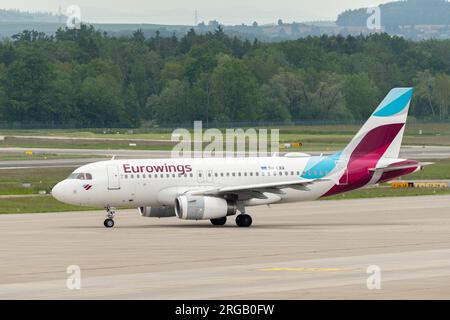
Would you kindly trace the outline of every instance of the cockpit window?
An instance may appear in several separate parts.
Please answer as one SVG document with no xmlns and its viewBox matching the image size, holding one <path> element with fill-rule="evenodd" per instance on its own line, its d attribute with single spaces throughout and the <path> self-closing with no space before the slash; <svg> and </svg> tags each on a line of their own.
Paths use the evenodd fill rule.
<svg viewBox="0 0 450 320">
<path fill-rule="evenodd" d="M 92 180 L 92 174 L 88 173 L 73 173 L 67 178 L 69 179 L 86 180 Z"/>
</svg>

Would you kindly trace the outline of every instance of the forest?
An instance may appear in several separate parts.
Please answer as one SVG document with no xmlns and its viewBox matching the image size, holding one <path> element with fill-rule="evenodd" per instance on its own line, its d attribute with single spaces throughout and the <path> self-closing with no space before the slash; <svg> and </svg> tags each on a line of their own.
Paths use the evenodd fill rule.
<svg viewBox="0 0 450 320">
<path fill-rule="evenodd" d="M 450 41 L 431 40 L 416 42 L 385 34 L 376 34 L 369 36 L 321 36 L 277 43 L 265 43 L 227 36 L 220 27 L 216 31 L 198 35 L 193 29 L 180 38 L 156 36 L 147 38 L 141 30 L 135 31 L 131 37 L 114 37 L 83 24 L 80 29 L 59 29 L 53 37 L 29 29 L 0 42 L 0 122 L 3 127 L 131 127 L 188 124 L 197 119 L 218 126 L 228 122 L 271 123 L 361 121 L 368 117 L 391 88 L 398 86 L 414 86 L 416 90 L 411 111 L 412 118 L 427 121 L 445 121 L 449 119 L 450 92 Z"/>
</svg>

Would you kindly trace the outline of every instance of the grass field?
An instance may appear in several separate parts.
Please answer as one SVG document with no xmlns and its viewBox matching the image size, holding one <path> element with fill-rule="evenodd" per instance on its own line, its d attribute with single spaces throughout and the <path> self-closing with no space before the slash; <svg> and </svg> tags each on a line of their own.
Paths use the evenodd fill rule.
<svg viewBox="0 0 450 320">
<path fill-rule="evenodd" d="M 48 194 L 55 184 L 67 177 L 75 168 L 40 168 L 38 169 L 23 169 L 1 170 L 0 173 L 0 195 L 14 195 L 35 194 L 44 189 Z M 24 187 L 23 184 L 31 184 L 31 187 Z M 0 207 L 3 207 L 3 200 L 0 200 L 1 203 Z"/>
<path fill-rule="evenodd" d="M 330 197 L 324 198 L 324 200 L 339 200 L 350 199 L 369 198 L 392 197 L 417 196 L 434 195 L 445 195 L 450 194 L 450 188 L 444 189 L 418 189 L 414 188 L 402 189 L 393 189 L 389 187 L 378 187 L 380 188 L 361 189 L 338 195 Z"/>
<path fill-rule="evenodd" d="M 79 211 L 88 210 L 92 210 L 93 208 L 80 207 L 76 206 L 67 205 L 59 202 L 49 195 L 47 196 L 18 198 L 0 199 L 0 214 L 34 213 L 57 212 Z"/>
<path fill-rule="evenodd" d="M 170 141 L 172 129 L 136 129 L 131 133 L 125 129 L 112 130 L 92 129 L 90 130 L 0 130 L 0 136 L 6 136 L 4 140 L 0 141 L 0 147 L 20 147 L 29 148 L 33 147 L 50 148 L 108 149 L 170 150 L 173 145 Z M 341 149 L 349 142 L 362 125 L 312 125 L 310 126 L 286 126 L 280 127 L 280 143 L 303 142 L 302 151 L 331 151 Z M 407 125 L 403 145 L 421 145 L 450 146 L 450 124 L 422 124 L 412 123 Z M 148 141 L 139 141 L 135 147 L 130 147 L 131 139 L 144 139 Z M 66 137 L 69 139 L 36 139 L 31 137 Z M 88 138 L 94 140 L 76 140 L 76 138 Z"/>
<path fill-rule="evenodd" d="M 101 158 L 107 158 L 100 155 L 89 155 L 73 154 L 69 155 L 57 154 L 35 153 L 32 155 L 28 155 L 24 153 L 0 153 L 0 161 L 13 161 L 20 160 L 18 161 L 27 160 L 44 160 L 67 159 L 78 159 Z"/>
<path fill-rule="evenodd" d="M 428 160 L 424 160 L 421 162 L 433 162 L 433 165 L 427 166 L 423 170 L 411 175 L 404 177 L 405 180 L 411 179 L 409 180 L 428 180 L 426 179 L 435 180 L 450 180 L 450 159 L 443 159 L 435 160 L 432 159 Z"/>
</svg>

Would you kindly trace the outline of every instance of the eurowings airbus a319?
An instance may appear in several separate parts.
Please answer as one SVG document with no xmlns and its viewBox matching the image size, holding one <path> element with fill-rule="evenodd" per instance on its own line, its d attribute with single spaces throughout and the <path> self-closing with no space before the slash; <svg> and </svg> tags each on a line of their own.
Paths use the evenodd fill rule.
<svg viewBox="0 0 450 320">
<path fill-rule="evenodd" d="M 213 225 L 225 225 L 227 217 L 236 215 L 236 224 L 240 227 L 248 227 L 252 225 L 252 217 L 245 212 L 247 207 L 314 200 L 389 181 L 422 169 L 423 164 L 413 160 L 399 159 L 399 154 L 410 104 L 413 92 L 413 88 L 394 88 L 385 98 L 345 149 L 335 154 L 324 156 L 312 156 L 294 153 L 279 157 L 230 158 L 185 159 L 111 160 L 91 164 L 78 168 L 65 180 L 56 185 L 51 194 L 59 201 L 75 205 L 106 208 L 107 217 L 103 224 L 108 228 L 114 227 L 114 207 L 137 207 L 142 216 L 154 218 L 176 217 L 187 220 L 210 220 Z"/>
</svg>

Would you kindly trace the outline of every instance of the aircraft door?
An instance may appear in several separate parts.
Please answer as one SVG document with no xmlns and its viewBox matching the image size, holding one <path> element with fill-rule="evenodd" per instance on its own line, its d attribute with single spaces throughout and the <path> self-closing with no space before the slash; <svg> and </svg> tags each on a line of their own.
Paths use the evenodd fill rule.
<svg viewBox="0 0 450 320">
<path fill-rule="evenodd" d="M 117 166 L 109 166 L 107 167 L 108 179 L 108 189 L 111 190 L 120 190 L 120 186 L 119 171 Z"/>
</svg>

